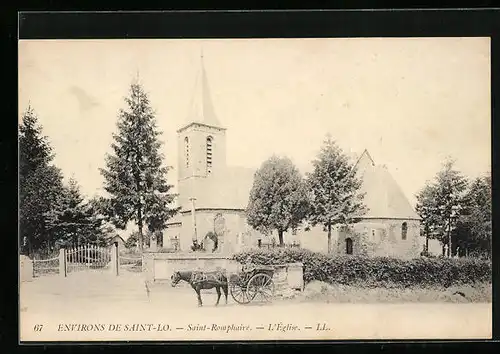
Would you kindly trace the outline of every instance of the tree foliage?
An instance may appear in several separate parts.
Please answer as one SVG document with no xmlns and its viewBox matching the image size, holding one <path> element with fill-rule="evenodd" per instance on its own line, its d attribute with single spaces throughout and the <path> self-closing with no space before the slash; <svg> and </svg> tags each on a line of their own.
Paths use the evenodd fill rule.
<svg viewBox="0 0 500 354">
<path fill-rule="evenodd" d="M 457 245 L 462 251 L 462 255 L 466 252 L 470 252 L 479 255 L 489 255 L 491 250 L 492 222 L 492 201 L 491 176 L 477 178 L 472 182 L 465 197 L 467 202 L 458 221 L 453 235 Z"/>
<path fill-rule="evenodd" d="M 283 233 L 290 229 L 296 228 L 307 215 L 309 205 L 306 185 L 300 173 L 289 158 L 273 156 L 264 162 L 258 171 L 254 174 L 254 182 L 250 194 L 249 203 L 246 211 L 248 224 L 257 230 L 267 235 L 274 230 L 278 231 L 279 243 L 283 246 Z"/>
<path fill-rule="evenodd" d="M 32 107 L 30 105 L 23 114 L 21 123 L 19 129 L 19 153 L 20 157 L 19 162 L 19 178 L 21 195 L 22 197 L 26 184 L 24 183 L 27 177 L 28 178 L 39 168 L 48 166 L 51 163 L 54 156 L 50 145 L 46 136 L 42 135 L 42 127 L 38 122 L 38 118 Z"/>
<path fill-rule="evenodd" d="M 468 186 L 468 180 L 463 174 L 454 168 L 454 160 L 446 160 L 442 169 L 437 175 L 435 189 L 436 187 L 436 194 L 435 196 L 438 207 L 438 215 L 440 218 L 440 226 L 443 231 L 446 228 L 455 209 L 459 213 L 467 202 L 465 193 Z"/>
<path fill-rule="evenodd" d="M 417 286 L 422 287 L 446 287 L 465 284 L 473 286 L 479 282 L 492 283 L 492 261 L 471 258 L 467 259 L 431 258 L 397 259 L 399 258 L 381 257 L 347 256 L 334 257 L 304 249 L 262 249 L 250 250 L 235 254 L 232 258 L 241 263 L 247 262 L 265 265 L 279 265 L 299 262 L 303 264 L 303 279 L 306 284 L 315 280 L 329 283 L 361 286 L 366 288 L 381 287 L 388 288 L 392 287 L 405 288 Z"/>
<path fill-rule="evenodd" d="M 448 158 L 443 164 L 441 170 L 438 172 L 433 181 L 427 183 L 421 191 L 417 195 L 417 204 L 416 209 L 422 219 L 424 230 L 428 238 L 437 238 L 444 246 L 450 243 L 449 239 L 452 232 L 457 226 L 458 222 L 468 207 L 469 198 L 467 196 L 468 180 L 463 174 L 454 168 L 454 161 Z M 450 255 L 457 244 L 449 246 Z"/>
<path fill-rule="evenodd" d="M 127 109 L 120 110 L 117 125 L 118 133 L 113 135 L 112 154 L 106 155 L 106 168 L 100 170 L 105 180 L 104 188 L 110 196 L 100 202 L 109 218 L 116 227 L 124 229 L 129 221 L 134 221 L 138 227 L 139 244 L 142 250 L 143 227 L 147 226 L 150 231 L 156 231 L 165 228 L 167 220 L 177 213 L 177 209 L 169 207 L 175 196 L 169 193 L 172 186 L 167 183 L 167 173 L 170 168 L 163 166 L 163 155 L 159 152 L 162 144 L 159 140 L 161 132 L 157 129 L 155 116 L 146 93 L 138 83 L 133 83 L 130 88 L 130 96 L 125 98 Z"/>
<path fill-rule="evenodd" d="M 314 226 L 321 223 L 328 232 L 328 251 L 331 252 L 331 230 L 332 226 L 338 224 L 347 225 L 361 221 L 360 217 L 366 212 L 366 208 L 363 203 L 364 194 L 360 190 L 362 182 L 357 176 L 355 166 L 350 163 L 348 158 L 331 138 L 328 135 L 317 157 L 313 162 L 313 172 L 307 175 L 307 183 L 310 195 L 311 204 L 309 218 L 310 223 Z"/>
<path fill-rule="evenodd" d="M 49 251 L 54 244 L 54 237 L 50 233 L 47 224 L 47 213 L 54 208 L 63 190 L 62 177 L 60 170 L 51 164 L 54 155 L 47 138 L 42 135 L 42 128 L 33 109 L 29 107 L 23 114 L 19 130 L 19 145 L 20 157 L 19 162 L 20 204 L 19 209 L 20 238 L 21 252 L 30 254 L 41 249 Z"/>
<path fill-rule="evenodd" d="M 435 236 L 434 231 L 437 227 L 440 221 L 440 216 L 438 212 L 439 210 L 436 197 L 437 193 L 436 186 L 428 181 L 427 184 L 417 193 L 416 198 L 417 199 L 416 210 L 417 214 L 420 216 L 423 229 L 424 233 L 427 237 L 432 238 Z"/>
<path fill-rule="evenodd" d="M 138 241 L 139 243 L 138 236 L 138 232 L 133 232 L 125 242 L 125 247 L 130 249 L 135 247 L 138 246 Z"/>
<path fill-rule="evenodd" d="M 57 203 L 54 208 L 47 213 L 47 224 L 52 234 L 56 236 L 58 245 L 62 247 L 77 246 L 88 243 L 95 244 L 102 246 L 106 244 L 107 237 L 110 232 L 94 200 L 87 202 L 81 194 L 78 183 L 74 179 L 70 179 L 68 186 L 64 187 L 63 191 L 59 196 Z"/>
</svg>

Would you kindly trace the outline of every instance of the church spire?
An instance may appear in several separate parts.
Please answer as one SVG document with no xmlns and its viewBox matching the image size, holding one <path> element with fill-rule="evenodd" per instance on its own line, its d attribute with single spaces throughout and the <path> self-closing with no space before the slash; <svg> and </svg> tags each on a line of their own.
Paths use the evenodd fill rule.
<svg viewBox="0 0 500 354">
<path fill-rule="evenodd" d="M 194 123 L 199 123 L 219 128 L 221 126 L 215 112 L 213 104 L 209 86 L 204 64 L 204 59 L 203 50 L 200 51 L 200 68 L 197 75 L 189 112 L 187 119 L 187 125 Z"/>
</svg>

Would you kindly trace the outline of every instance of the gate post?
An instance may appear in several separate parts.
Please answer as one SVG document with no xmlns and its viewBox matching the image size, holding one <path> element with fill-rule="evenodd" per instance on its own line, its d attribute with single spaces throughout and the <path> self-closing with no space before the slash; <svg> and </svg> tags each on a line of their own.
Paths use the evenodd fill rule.
<svg viewBox="0 0 500 354">
<path fill-rule="evenodd" d="M 66 250 L 65 248 L 61 248 L 59 251 L 59 275 L 63 277 L 65 277 L 67 276 L 66 265 Z"/>
<path fill-rule="evenodd" d="M 32 281 L 34 277 L 34 261 L 29 258 L 29 257 L 22 255 L 20 257 L 20 278 L 21 282 L 30 281 Z"/>
<path fill-rule="evenodd" d="M 119 275 L 119 263 L 118 244 L 117 242 L 116 242 L 112 244 L 111 249 L 111 257 L 112 273 L 117 276 Z"/>
</svg>

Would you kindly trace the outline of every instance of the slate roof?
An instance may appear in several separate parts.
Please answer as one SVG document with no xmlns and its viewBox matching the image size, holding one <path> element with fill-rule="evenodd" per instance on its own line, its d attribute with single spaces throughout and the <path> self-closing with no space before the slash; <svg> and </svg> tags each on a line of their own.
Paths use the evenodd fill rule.
<svg viewBox="0 0 500 354">
<path fill-rule="evenodd" d="M 191 97 L 190 108 L 186 123 L 182 129 L 194 123 L 199 123 L 216 127 L 222 127 L 217 117 L 212 100 L 210 89 L 203 61 L 203 55 L 201 58 L 200 69 L 197 74 L 192 99 Z"/>
<path fill-rule="evenodd" d="M 416 213 L 401 189 L 389 172 L 386 167 L 376 165 L 366 149 L 359 159 L 357 163 L 358 172 L 363 181 L 361 189 L 365 193 L 364 202 L 369 211 L 364 215 L 364 218 L 391 218 L 417 220 L 421 219 Z"/>
</svg>

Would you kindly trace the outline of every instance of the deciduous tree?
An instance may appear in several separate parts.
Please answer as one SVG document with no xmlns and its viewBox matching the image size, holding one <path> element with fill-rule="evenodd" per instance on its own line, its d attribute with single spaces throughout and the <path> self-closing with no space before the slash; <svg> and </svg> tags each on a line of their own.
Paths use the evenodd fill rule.
<svg viewBox="0 0 500 354">
<path fill-rule="evenodd" d="M 277 231 L 280 245 L 284 245 L 283 233 L 298 226 L 302 220 L 306 217 L 308 210 L 307 187 L 300 173 L 289 158 L 273 156 L 263 163 L 259 170 L 255 173 L 253 186 L 250 193 L 249 203 L 246 211 L 248 224 L 257 230 L 267 235 L 274 230 Z"/>
</svg>

